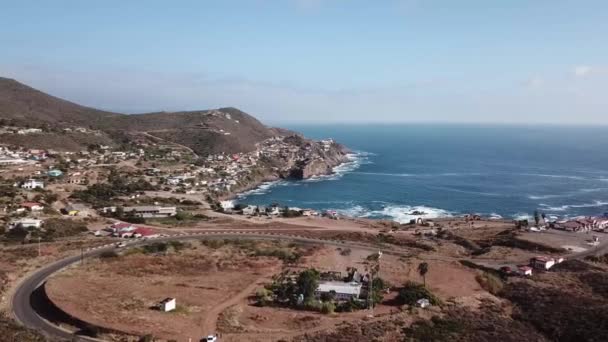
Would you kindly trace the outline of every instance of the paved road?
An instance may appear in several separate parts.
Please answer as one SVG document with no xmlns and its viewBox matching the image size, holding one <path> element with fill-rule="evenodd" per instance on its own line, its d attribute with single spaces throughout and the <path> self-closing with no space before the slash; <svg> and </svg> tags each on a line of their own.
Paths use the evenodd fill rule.
<svg viewBox="0 0 608 342">
<path fill-rule="evenodd" d="M 31 294 L 39 287 L 53 274 L 81 260 L 81 256 L 77 255 L 60 260 L 44 267 L 24 279 L 15 291 L 11 302 L 13 313 L 18 322 L 29 328 L 37 330 L 48 336 L 73 341 L 101 341 L 97 339 L 81 336 L 76 339 L 74 333 L 63 329 L 40 317 L 31 306 Z M 230 232 L 206 232 L 197 234 L 183 234 L 147 240 L 138 240 L 129 242 L 127 247 L 134 247 L 156 242 L 168 242 L 166 241 L 212 238 L 234 238 L 268 240 L 282 239 L 305 243 L 323 244 L 351 248 L 364 249 L 374 252 L 379 249 L 369 245 L 343 241 L 318 239 L 295 235 L 272 233 Z M 101 253 L 117 249 L 112 244 L 88 250 L 83 254 L 84 258 L 98 257 Z M 383 253 L 403 255 L 408 253 L 391 250 L 383 250 Z"/>
</svg>

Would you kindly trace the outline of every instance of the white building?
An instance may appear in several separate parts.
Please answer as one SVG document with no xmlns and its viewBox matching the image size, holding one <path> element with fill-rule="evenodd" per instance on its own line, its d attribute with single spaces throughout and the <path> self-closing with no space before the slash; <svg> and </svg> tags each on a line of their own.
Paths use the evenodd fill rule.
<svg viewBox="0 0 608 342">
<path fill-rule="evenodd" d="M 325 281 L 319 283 L 317 290 L 315 292 L 315 297 L 320 297 L 324 293 L 333 294 L 337 300 L 343 300 L 358 299 L 361 291 L 362 285 L 356 282 Z"/>
<path fill-rule="evenodd" d="M 243 208 L 243 214 L 246 215 L 253 215 L 257 212 L 255 211 L 259 208 L 257 206 L 249 205 L 247 207 Z"/>
<path fill-rule="evenodd" d="M 177 213 L 177 207 L 145 206 L 136 206 L 132 207 L 124 207 L 124 212 L 125 214 L 129 213 L 133 213 L 135 216 L 145 218 L 158 218 L 175 216 Z"/>
<path fill-rule="evenodd" d="M 27 189 L 33 189 L 40 188 L 40 189 L 44 188 L 44 182 L 33 179 L 29 179 L 28 181 L 24 182 L 21 186 L 22 188 Z"/>
<path fill-rule="evenodd" d="M 23 228 L 34 228 L 38 229 L 41 228 L 43 221 L 38 219 L 26 218 L 21 218 L 23 219 L 13 221 L 8 225 L 9 230 L 15 228 L 19 226 Z"/>
<path fill-rule="evenodd" d="M 23 135 L 27 134 L 40 133 L 42 132 L 42 129 L 32 128 L 28 128 L 30 129 L 22 129 L 17 131 L 17 134 Z"/>
<path fill-rule="evenodd" d="M 165 299 L 159 303 L 159 310 L 163 312 L 168 312 L 172 311 L 176 309 L 176 299 L 174 298 L 167 298 Z"/>
</svg>

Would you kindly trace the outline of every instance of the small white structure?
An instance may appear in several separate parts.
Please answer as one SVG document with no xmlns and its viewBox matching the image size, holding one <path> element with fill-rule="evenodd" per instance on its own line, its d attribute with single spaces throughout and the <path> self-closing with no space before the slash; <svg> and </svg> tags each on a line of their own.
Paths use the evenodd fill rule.
<svg viewBox="0 0 608 342">
<path fill-rule="evenodd" d="M 257 212 L 255 211 L 259 208 L 257 206 L 249 205 L 247 207 L 243 208 L 243 214 L 246 215 L 253 215 Z"/>
<path fill-rule="evenodd" d="M 21 188 L 26 189 L 35 189 L 40 188 L 40 189 L 44 188 L 44 182 L 33 179 L 30 179 L 26 181 L 21 185 Z"/>
<path fill-rule="evenodd" d="M 269 210 L 268 214 L 270 215 L 277 216 L 281 214 L 281 208 L 280 208 L 277 206 L 272 206 L 274 207 L 270 207 Z"/>
<path fill-rule="evenodd" d="M 220 206 L 225 210 L 229 210 L 234 208 L 234 202 L 230 200 L 220 201 Z"/>
<path fill-rule="evenodd" d="M 426 308 L 430 306 L 431 306 L 431 304 L 429 300 L 425 298 L 423 298 L 416 301 L 417 306 L 421 308 Z"/>
<path fill-rule="evenodd" d="M 167 298 L 165 299 L 159 303 L 159 310 L 163 312 L 168 312 L 172 311 L 176 309 L 176 299 L 174 298 Z"/>
<path fill-rule="evenodd" d="M 9 229 L 10 230 L 19 226 L 23 228 L 34 228 L 38 229 L 41 228 L 43 221 L 38 219 L 26 218 L 22 218 L 24 219 L 17 220 L 10 223 L 8 227 Z"/>
</svg>

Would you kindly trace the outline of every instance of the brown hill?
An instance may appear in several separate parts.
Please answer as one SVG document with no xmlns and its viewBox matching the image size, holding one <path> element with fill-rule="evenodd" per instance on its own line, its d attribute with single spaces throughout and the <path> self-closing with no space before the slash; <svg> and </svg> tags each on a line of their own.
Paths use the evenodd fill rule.
<svg viewBox="0 0 608 342">
<path fill-rule="evenodd" d="M 86 107 L 49 95 L 11 79 L 0 78 L 0 118 L 11 124 L 38 127 L 48 127 L 51 131 L 44 134 L 53 135 L 53 129 L 68 127 L 84 127 L 101 131 L 112 137 L 128 137 L 142 134 L 189 147 L 198 154 L 216 153 L 223 152 L 229 153 L 253 150 L 256 143 L 275 135 L 280 134 L 281 130 L 270 129 L 253 117 L 235 108 L 224 108 L 213 110 L 169 113 L 165 112 L 129 115 L 108 112 Z M 72 141 L 62 148 L 70 150 L 80 145 L 86 146 L 87 140 L 76 142 Z M 0 142 L 12 142 L 21 140 L 6 136 Z M 53 141 L 64 141 L 58 138 Z"/>
<path fill-rule="evenodd" d="M 11 79 L 0 77 L 0 118 L 10 119 L 19 124 L 45 124 L 71 126 L 88 126 L 97 124 L 107 119 L 119 116 L 118 114 L 102 111 L 86 107 L 49 95 Z"/>
</svg>

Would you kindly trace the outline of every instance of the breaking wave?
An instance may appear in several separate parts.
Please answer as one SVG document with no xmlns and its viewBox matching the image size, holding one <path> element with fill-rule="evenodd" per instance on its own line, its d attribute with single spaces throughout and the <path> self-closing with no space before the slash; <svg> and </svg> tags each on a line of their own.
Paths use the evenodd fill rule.
<svg viewBox="0 0 608 342">
<path fill-rule="evenodd" d="M 360 205 L 356 205 L 352 207 L 344 209 L 335 209 L 335 211 L 343 215 L 351 217 L 368 218 L 387 218 L 400 223 L 409 223 L 411 220 L 420 218 L 429 219 L 438 218 L 453 217 L 455 213 L 442 209 L 425 206 L 396 206 L 390 205 L 377 210 L 373 210 L 367 209 Z"/>
<path fill-rule="evenodd" d="M 337 166 L 332 169 L 333 173 L 329 175 L 324 175 L 314 176 L 307 179 L 300 181 L 306 183 L 311 183 L 323 181 L 332 181 L 337 180 L 341 178 L 346 174 L 354 171 L 360 167 L 361 165 L 370 164 L 369 156 L 373 155 L 373 154 L 361 151 L 358 151 L 353 153 L 347 154 L 348 161 L 345 162 Z"/>
<path fill-rule="evenodd" d="M 541 206 L 543 210 L 556 212 L 554 211 L 566 211 L 570 209 L 577 208 L 592 208 L 599 207 L 608 206 L 608 202 L 604 201 L 598 201 L 600 200 L 596 201 L 592 202 L 594 203 L 573 204 L 557 206 L 551 206 L 547 204 L 541 203 L 540 206 Z"/>
</svg>

